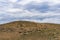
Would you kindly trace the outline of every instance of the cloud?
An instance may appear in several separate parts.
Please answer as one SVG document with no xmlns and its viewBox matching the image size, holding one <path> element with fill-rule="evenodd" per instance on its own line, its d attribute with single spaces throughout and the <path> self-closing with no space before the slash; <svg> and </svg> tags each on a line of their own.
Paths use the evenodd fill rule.
<svg viewBox="0 0 60 40">
<path fill-rule="evenodd" d="M 18 0 L 9 0 L 10 2 L 14 3 Z"/>
<path fill-rule="evenodd" d="M 42 3 L 34 3 L 32 2 L 30 3 L 25 6 L 27 10 L 32 11 L 33 10 L 38 11 L 43 13 L 48 11 L 50 7 L 49 6 L 48 4 L 44 2 Z"/>
<path fill-rule="evenodd" d="M 22 9 L 14 8 L 10 8 L 7 10 L 5 11 L 12 12 L 19 12 L 20 10 L 20 12 L 24 10 Z"/>
<path fill-rule="evenodd" d="M 18 4 L 25 5 L 31 2 L 35 2 L 39 3 L 44 1 L 40 0 L 23 0 L 19 2 L 18 3 Z"/>
<path fill-rule="evenodd" d="M 50 5 L 55 5 L 60 3 L 60 0 L 48 0 L 46 1 L 50 3 Z"/>
<path fill-rule="evenodd" d="M 7 22 L 19 20 L 32 21 L 46 23 L 59 23 L 60 25 L 60 1 L 58 0 L 48 0 L 50 1 L 46 0 L 0 0 L 0 25 L 2 23 L 6 23 Z"/>
</svg>

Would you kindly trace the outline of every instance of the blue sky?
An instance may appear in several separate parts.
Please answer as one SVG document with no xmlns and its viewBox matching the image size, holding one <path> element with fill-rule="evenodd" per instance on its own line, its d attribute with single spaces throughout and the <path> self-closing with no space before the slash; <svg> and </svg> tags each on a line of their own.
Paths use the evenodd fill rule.
<svg viewBox="0 0 60 40">
<path fill-rule="evenodd" d="M 43 23 L 55 23 L 60 24 L 60 0 L 0 0 L 0 24 L 9 22 L 13 21 L 22 20 L 27 21 L 31 21 Z"/>
</svg>

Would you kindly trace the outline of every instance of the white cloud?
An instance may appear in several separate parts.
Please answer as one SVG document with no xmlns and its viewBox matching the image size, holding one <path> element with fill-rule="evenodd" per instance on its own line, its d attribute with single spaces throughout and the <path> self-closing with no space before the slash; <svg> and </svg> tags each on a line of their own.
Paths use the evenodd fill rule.
<svg viewBox="0 0 60 40">
<path fill-rule="evenodd" d="M 13 8 L 9 8 L 5 11 L 10 12 L 18 12 L 21 11 L 19 12 L 23 11 L 23 9 Z"/>
<path fill-rule="evenodd" d="M 38 13 L 31 12 L 27 10 L 20 9 L 18 10 L 18 9 L 16 10 L 14 9 L 12 10 L 12 9 L 10 9 L 8 10 L 8 13 L 4 13 L 13 17 L 18 18 L 18 17 L 22 17 L 23 18 L 23 17 L 32 17 L 32 16 L 36 16 L 40 14 L 37 14 Z M 11 11 L 10 11 L 11 10 Z M 8 14 L 9 13 L 9 14 Z"/>
<path fill-rule="evenodd" d="M 4 18 L 2 17 L 0 17 L 0 20 Z"/>
<path fill-rule="evenodd" d="M 60 2 L 60 0 L 48 0 L 49 2 L 58 3 Z"/>
<path fill-rule="evenodd" d="M 17 0 L 8 0 L 13 3 L 17 2 Z"/>
<path fill-rule="evenodd" d="M 4 8 L 0 9 L 0 15 L 2 15 L 2 16 L 0 16 L 0 20 L 2 20 L 3 17 L 5 20 L 9 18 L 10 20 L 11 18 L 18 18 L 13 20 L 18 20 L 19 19 L 19 20 L 26 20 L 26 21 L 35 21 L 35 22 L 60 23 L 60 19 L 59 18 L 60 17 L 60 13 L 58 11 L 60 11 L 60 10 L 58 10 L 59 8 L 56 8 L 55 5 L 60 4 L 60 0 L 22 0 L 22 1 L 20 1 L 17 3 L 17 0 L 8 0 L 9 1 L 9 4 L 7 6 L 6 5 L 2 6 Z M 35 9 L 32 8 L 32 10 L 30 11 L 30 10 L 25 9 L 25 5 L 32 2 L 34 2 L 34 3 L 39 3 L 35 5 L 37 5 L 41 3 L 44 3 L 44 2 L 50 3 L 48 5 L 51 6 L 49 7 L 51 10 L 54 10 L 54 11 L 47 11 L 48 12 L 42 13 L 42 12 L 40 12 L 40 10 L 38 11 L 35 10 Z M 22 8 L 14 8 L 14 4 L 23 5 Z M 25 19 L 20 19 L 20 18 L 25 18 Z M 36 10 L 38 6 L 36 7 Z M 36 18 L 39 18 L 39 19 L 36 19 Z M 1 21 L 1 22 L 4 22 L 4 21 Z M 43 5 L 41 4 L 40 6 Z M 27 19 L 30 18 L 30 19 Z M 5 2 L 5 3 L 7 3 Z M 52 8 L 54 8 L 52 9 Z M 57 9 L 55 10 L 55 9 Z M 40 19 L 40 18 L 42 18 Z M 41 19 L 43 19 L 41 20 Z M 12 20 L 12 21 L 14 21 Z M 0 0 L 1 1 L 1 0 Z M 4 1 L 4 0 L 3 1 Z M 1 4 L 2 5 L 2 4 Z M 20 7 L 20 6 L 19 6 Z M 1 8 L 1 7 L 0 7 Z M 57 10 L 57 11 L 56 10 Z M 7 17 L 7 18 L 6 18 Z M 6 18 L 6 19 L 5 18 Z"/>
<path fill-rule="evenodd" d="M 41 3 L 44 2 L 48 2 L 50 6 L 51 5 L 55 5 L 60 3 L 60 0 L 23 0 L 17 3 L 20 4 L 25 5 L 31 2 Z"/>
<path fill-rule="evenodd" d="M 20 4 L 25 5 L 32 1 L 33 0 L 23 0 L 20 2 L 17 3 Z"/>
<path fill-rule="evenodd" d="M 44 0 L 23 0 L 17 3 L 20 4 L 25 5 L 31 2 L 33 2 L 40 3 L 46 1 Z"/>
</svg>

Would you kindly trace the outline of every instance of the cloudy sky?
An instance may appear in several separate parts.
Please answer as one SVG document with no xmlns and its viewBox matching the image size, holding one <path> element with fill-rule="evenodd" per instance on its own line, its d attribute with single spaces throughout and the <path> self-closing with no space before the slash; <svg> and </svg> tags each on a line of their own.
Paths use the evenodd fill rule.
<svg viewBox="0 0 60 40">
<path fill-rule="evenodd" d="M 0 24 L 3 23 L 14 21 L 19 20 L 32 21 L 46 23 L 55 23 L 60 24 L 60 0 L 0 0 Z"/>
</svg>

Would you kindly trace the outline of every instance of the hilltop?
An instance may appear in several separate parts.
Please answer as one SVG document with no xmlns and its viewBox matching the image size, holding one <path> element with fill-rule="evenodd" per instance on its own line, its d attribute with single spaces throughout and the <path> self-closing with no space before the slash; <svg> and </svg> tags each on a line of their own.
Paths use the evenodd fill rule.
<svg viewBox="0 0 60 40">
<path fill-rule="evenodd" d="M 56 24 L 46 23 L 39 23 L 26 21 L 15 21 L 13 22 L 8 23 L 4 24 L 1 24 L 0 27 L 0 40 L 60 40 L 60 30 L 59 32 L 60 28 L 60 24 Z"/>
</svg>

